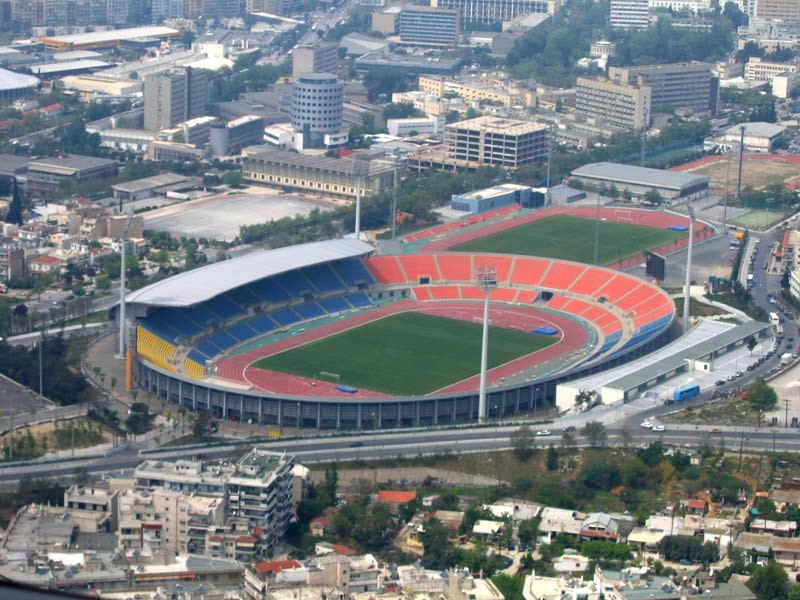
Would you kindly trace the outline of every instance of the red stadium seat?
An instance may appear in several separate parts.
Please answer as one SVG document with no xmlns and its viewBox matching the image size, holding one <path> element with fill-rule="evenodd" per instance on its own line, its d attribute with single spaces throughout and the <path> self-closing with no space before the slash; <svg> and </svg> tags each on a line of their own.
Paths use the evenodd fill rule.
<svg viewBox="0 0 800 600">
<path fill-rule="evenodd" d="M 590 267 L 569 289 L 574 293 L 586 295 L 592 295 L 604 284 L 608 282 L 610 276 L 608 272 L 603 269 Z"/>
<path fill-rule="evenodd" d="M 540 285 L 543 287 L 558 290 L 567 290 L 575 281 L 586 268 L 584 265 L 562 262 L 555 262 L 545 276 Z"/>
<path fill-rule="evenodd" d="M 465 254 L 441 254 L 437 256 L 437 260 L 443 280 L 452 282 L 457 281 L 471 281 L 473 278 L 473 272 L 471 262 L 471 255 Z"/>
<path fill-rule="evenodd" d="M 461 285 L 460 288 L 461 298 L 465 300 L 483 300 L 484 296 L 484 292 L 473 285 Z"/>
<path fill-rule="evenodd" d="M 420 286 L 422 287 L 416 287 L 411 290 L 415 297 L 419 301 L 424 301 L 431 300 L 431 296 L 430 291 L 428 287 Z"/>
<path fill-rule="evenodd" d="M 459 286 L 431 286 L 429 289 L 433 300 L 456 300 L 460 299 Z"/>
<path fill-rule="evenodd" d="M 538 292 L 530 290 L 519 290 L 518 294 L 517 292 L 516 302 L 521 304 L 532 303 L 538 296 Z"/>
<path fill-rule="evenodd" d="M 559 310 L 569 302 L 569 300 L 566 296 L 555 295 L 548 301 L 548 307 L 554 309 Z"/>
<path fill-rule="evenodd" d="M 494 301 L 503 302 L 514 302 L 517 294 L 517 290 L 509 288 L 496 288 L 492 293 L 490 298 Z"/>
<path fill-rule="evenodd" d="M 561 309 L 575 315 L 582 315 L 584 311 L 593 306 L 584 301 L 576 299 L 572 299 L 566 304 Z"/>
<path fill-rule="evenodd" d="M 622 297 L 615 301 L 615 305 L 627 312 L 631 311 L 636 306 L 647 300 L 652 299 L 657 295 L 659 295 L 649 284 L 641 284 L 640 286 L 634 289 Z"/>
<path fill-rule="evenodd" d="M 597 291 L 594 295 L 596 298 L 603 297 L 607 298 L 610 303 L 614 304 L 620 298 L 640 285 L 641 281 L 625 275 L 619 274 Z"/>
<path fill-rule="evenodd" d="M 363 261 L 378 283 L 402 283 L 407 281 L 406 276 L 397 260 L 397 256 L 374 256 Z"/>
<path fill-rule="evenodd" d="M 422 254 L 418 255 L 403 255 L 399 257 L 401 264 L 409 282 L 418 282 L 420 277 L 429 277 L 431 281 L 439 281 L 441 278 L 436 264 L 434 255 L 429 255 Z"/>
<path fill-rule="evenodd" d="M 509 279 L 513 257 L 505 256 L 482 256 L 476 255 L 474 259 L 474 268 L 476 272 L 481 266 L 494 266 L 496 270 L 497 280 L 500 284 L 507 283 Z"/>
<path fill-rule="evenodd" d="M 550 264 L 550 260 L 525 257 L 518 257 L 514 263 L 514 267 L 511 276 L 512 283 L 534 286 L 538 284 L 545 271 Z"/>
</svg>

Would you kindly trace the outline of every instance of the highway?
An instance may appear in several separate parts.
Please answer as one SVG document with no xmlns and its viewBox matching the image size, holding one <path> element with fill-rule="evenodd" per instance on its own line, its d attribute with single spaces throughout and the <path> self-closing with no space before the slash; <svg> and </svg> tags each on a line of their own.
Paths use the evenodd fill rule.
<svg viewBox="0 0 800 600">
<path fill-rule="evenodd" d="M 509 436 L 518 426 L 500 425 L 466 429 L 379 433 L 364 435 L 322 437 L 270 442 L 265 445 L 278 452 L 285 451 L 295 455 L 300 463 L 310 463 L 362 459 L 367 461 L 379 458 L 469 452 L 502 450 L 511 448 Z M 745 451 L 800 451 L 800 433 L 795 429 L 773 428 L 741 428 L 725 427 L 718 433 L 711 433 L 706 426 L 670 426 L 668 431 L 660 433 L 636 426 L 628 429 L 628 439 L 634 439 L 636 445 L 645 445 L 657 441 L 677 447 L 695 448 L 707 443 L 735 450 L 741 448 Z M 109 457 L 6 468 L 0 469 L 0 488 L 12 490 L 23 475 L 51 476 L 67 483 L 72 479 L 75 469 L 81 467 L 91 474 L 119 474 L 132 469 L 145 458 L 171 460 L 201 455 L 206 459 L 228 458 L 244 452 L 249 445 L 243 445 L 189 450 L 166 450 L 157 454 L 141 455 L 133 448 Z M 562 429 L 554 429 L 550 436 L 537 437 L 536 446 L 543 449 L 551 444 L 560 447 Z M 618 446 L 623 440 L 622 427 L 609 427 L 607 446 Z M 577 447 L 589 446 L 588 440 L 579 434 L 574 440 Z"/>
</svg>

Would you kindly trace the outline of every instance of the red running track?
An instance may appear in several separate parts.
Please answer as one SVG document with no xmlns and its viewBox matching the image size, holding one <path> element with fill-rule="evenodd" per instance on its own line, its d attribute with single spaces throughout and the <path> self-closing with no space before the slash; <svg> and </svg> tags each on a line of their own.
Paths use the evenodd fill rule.
<svg viewBox="0 0 800 600">
<path fill-rule="evenodd" d="M 309 378 L 257 368 L 252 364 L 261 359 L 353 328 L 393 314 L 412 311 L 471 321 L 482 316 L 482 302 L 417 302 L 409 299 L 398 302 L 361 313 L 295 336 L 222 360 L 217 363 L 219 377 L 236 383 L 252 385 L 254 389 L 264 392 L 287 395 L 350 398 L 371 398 L 391 397 L 391 395 L 370 390 L 360 389 L 354 395 L 338 391 L 334 383 L 317 381 Z M 537 310 L 531 307 L 491 304 L 491 318 L 493 325 L 528 331 L 540 326 L 549 326 L 558 329 L 561 335 L 559 341 L 545 348 L 499 366 L 487 372 L 487 383 L 499 381 L 548 360 L 580 348 L 588 342 L 588 332 L 578 324 L 565 317 Z M 478 376 L 476 375 L 440 390 L 436 393 L 468 391 L 478 389 Z"/>
<path fill-rule="evenodd" d="M 445 251 L 457 245 L 546 218 L 555 215 L 563 214 L 590 219 L 594 219 L 596 215 L 596 207 L 549 207 L 542 210 L 527 214 L 514 219 L 498 222 L 476 229 L 440 239 L 424 246 L 422 252 L 438 252 Z M 687 217 L 670 213 L 632 208 L 600 208 L 600 218 L 610 221 L 663 229 L 670 226 L 688 226 L 689 222 Z M 645 252 L 618 262 L 607 267 L 623 270 L 638 264 L 644 260 Z M 688 237 L 679 241 L 677 245 L 671 244 L 652 250 L 658 253 L 668 253 L 688 245 Z M 694 232 L 696 242 L 712 236 L 714 232 L 712 228 L 704 224 Z"/>
</svg>

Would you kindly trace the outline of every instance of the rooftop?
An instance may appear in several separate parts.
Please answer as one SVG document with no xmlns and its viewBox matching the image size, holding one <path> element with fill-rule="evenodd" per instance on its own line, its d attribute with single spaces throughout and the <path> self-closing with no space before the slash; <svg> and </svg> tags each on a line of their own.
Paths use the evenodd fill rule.
<svg viewBox="0 0 800 600">
<path fill-rule="evenodd" d="M 577 177 L 584 177 L 611 180 L 634 185 L 641 185 L 672 189 L 680 189 L 702 183 L 708 183 L 709 178 L 705 176 L 651 168 L 607 162 L 599 162 L 585 165 L 572 171 L 571 175 Z"/>
<path fill-rule="evenodd" d="M 404 504 L 416 499 L 416 491 L 403 491 L 383 490 L 378 492 L 378 503 L 391 503 Z"/>
<path fill-rule="evenodd" d="M 31 161 L 29 165 L 29 169 L 56 167 L 56 168 L 80 170 L 83 169 L 88 169 L 111 164 L 117 164 L 113 160 L 81 155 L 69 155 L 61 157 L 47 157 Z"/>
<path fill-rule="evenodd" d="M 362 256 L 372 252 L 372 246 L 358 240 L 349 238 L 303 244 L 271 250 L 258 250 L 230 260 L 219 262 L 162 280 L 130 293 L 127 297 L 127 303 L 159 306 L 188 307 L 212 298 L 227 291 L 255 281 L 289 271 L 331 261 Z"/>
<path fill-rule="evenodd" d="M 517 135 L 546 130 L 549 129 L 547 125 L 530 121 L 526 121 L 485 115 L 475 118 L 456 122 L 445 126 L 449 129 L 466 129 L 486 131 L 494 133 L 513 134 Z"/>
<path fill-rule="evenodd" d="M 739 135 L 743 126 L 745 130 L 745 136 L 751 137 L 765 137 L 772 138 L 784 132 L 786 128 L 783 126 L 765 122 L 751 122 L 734 125 L 726 130 L 726 135 Z"/>
<path fill-rule="evenodd" d="M 30 67 L 32 71 L 40 75 L 48 75 L 82 70 L 107 68 L 112 66 L 112 64 L 104 61 L 89 59 L 66 61 L 61 61 L 53 63 L 34 65 Z"/>
<path fill-rule="evenodd" d="M 161 26 L 144 26 L 114 30 L 46 37 L 40 38 L 42 42 L 64 45 L 70 45 L 93 44 L 136 39 L 146 37 L 157 37 L 172 36 L 180 34 L 179 30 L 173 28 Z"/>
<path fill-rule="evenodd" d="M 0 68 L 0 91 L 9 91 L 35 87 L 40 83 L 39 79 L 30 75 L 17 73 L 9 70 Z"/>
<path fill-rule="evenodd" d="M 183 183 L 189 179 L 189 177 L 173 173 L 166 173 L 141 179 L 126 182 L 113 185 L 112 190 L 131 193 L 161 187 Z"/>
</svg>

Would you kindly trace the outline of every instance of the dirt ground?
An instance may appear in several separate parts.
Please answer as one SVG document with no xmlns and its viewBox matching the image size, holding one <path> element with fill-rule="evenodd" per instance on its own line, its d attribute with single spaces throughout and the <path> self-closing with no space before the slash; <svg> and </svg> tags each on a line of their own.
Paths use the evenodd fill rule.
<svg viewBox="0 0 800 600">
<path fill-rule="evenodd" d="M 751 187 L 755 189 L 759 189 L 773 183 L 787 183 L 800 176 L 800 166 L 793 164 L 763 159 L 745 158 L 743 162 L 742 177 L 742 187 Z M 688 171 L 694 174 L 706 175 L 710 177 L 710 187 L 724 189 L 728 168 L 728 161 L 722 156 L 720 160 Z M 737 158 L 732 156 L 730 160 L 730 166 L 729 189 L 735 190 L 739 171 Z"/>
</svg>

